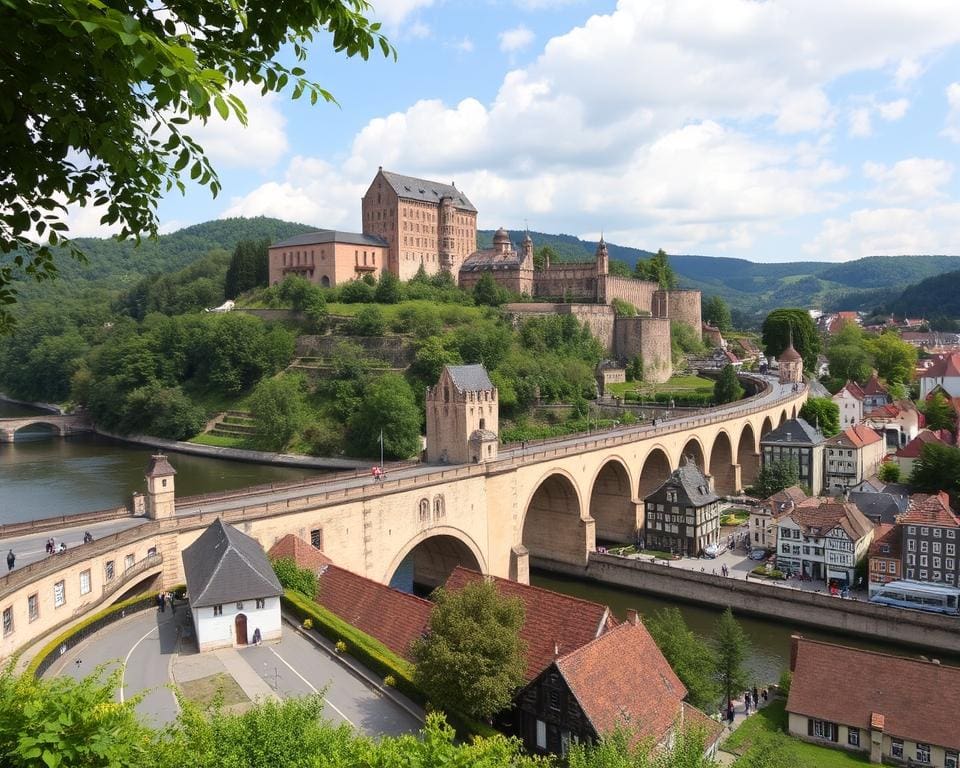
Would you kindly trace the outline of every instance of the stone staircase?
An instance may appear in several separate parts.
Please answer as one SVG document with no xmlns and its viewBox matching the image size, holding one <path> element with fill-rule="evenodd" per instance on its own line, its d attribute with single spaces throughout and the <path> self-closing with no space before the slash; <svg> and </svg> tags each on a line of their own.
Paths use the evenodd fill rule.
<svg viewBox="0 0 960 768">
<path fill-rule="evenodd" d="M 205 433 L 217 436 L 240 438 L 253 438 L 256 434 L 256 428 L 250 412 L 229 410 L 220 414 L 209 423 Z"/>
</svg>

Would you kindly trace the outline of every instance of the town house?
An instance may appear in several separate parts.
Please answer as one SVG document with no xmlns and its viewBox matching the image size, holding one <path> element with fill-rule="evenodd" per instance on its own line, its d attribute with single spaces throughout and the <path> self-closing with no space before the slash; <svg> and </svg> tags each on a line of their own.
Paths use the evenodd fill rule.
<svg viewBox="0 0 960 768">
<path fill-rule="evenodd" d="M 903 573 L 901 557 L 902 534 L 898 526 L 894 524 L 882 524 L 876 528 L 873 542 L 869 550 L 869 587 L 871 594 L 875 587 L 903 578 Z"/>
<path fill-rule="evenodd" d="M 960 522 L 949 504 L 949 498 L 944 491 L 936 495 L 914 494 L 907 511 L 899 520 L 902 538 L 903 568 L 907 579 L 942 583 L 952 586 L 960 585 L 960 558 L 957 553 L 960 526 Z"/>
<path fill-rule="evenodd" d="M 665 482 L 645 499 L 645 517 L 644 540 L 647 548 L 693 556 L 700 555 L 706 547 L 717 543 L 719 538 L 720 499 L 712 490 L 708 480 L 693 461 L 685 456 L 682 466 L 673 472 Z"/>
<path fill-rule="evenodd" d="M 752 546 L 756 548 L 776 549 L 777 541 L 777 520 L 785 513 L 791 511 L 795 505 L 807 499 L 806 493 L 798 486 L 792 486 L 772 495 L 759 504 L 751 508 L 748 523 Z"/>
<path fill-rule="evenodd" d="M 823 436 L 820 431 L 801 418 L 787 420 L 775 429 L 763 436 L 760 441 L 762 466 L 766 467 L 777 461 L 793 463 L 797 468 L 800 485 L 808 489 L 811 494 L 818 495 L 822 489 L 823 457 Z"/>
<path fill-rule="evenodd" d="M 824 475 L 825 493 L 832 495 L 839 494 L 877 472 L 885 454 L 884 440 L 875 430 L 863 425 L 853 425 L 824 442 Z"/>
<path fill-rule="evenodd" d="M 856 565 L 867 553 L 873 538 L 873 525 L 854 505 L 830 500 L 811 500 L 798 505 L 790 512 L 783 515 L 779 520 L 777 564 L 780 570 L 802 574 L 808 578 L 848 585 L 854 584 Z"/>
<path fill-rule="evenodd" d="M 920 398 L 925 399 L 935 388 L 940 387 L 951 397 L 960 397 L 960 352 L 954 352 L 949 354 L 939 355 L 918 375 L 920 390 Z"/>
<path fill-rule="evenodd" d="M 838 406 L 841 429 L 859 424 L 863 418 L 863 406 L 864 394 L 862 388 L 854 381 L 849 381 L 831 398 Z"/>
</svg>

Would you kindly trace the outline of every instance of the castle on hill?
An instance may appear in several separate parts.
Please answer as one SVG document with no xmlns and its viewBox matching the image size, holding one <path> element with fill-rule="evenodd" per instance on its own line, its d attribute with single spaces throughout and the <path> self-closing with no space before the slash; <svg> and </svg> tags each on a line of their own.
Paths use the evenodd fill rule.
<svg viewBox="0 0 960 768">
<path fill-rule="evenodd" d="M 404 281 L 413 278 L 421 268 L 429 275 L 447 270 L 464 289 L 472 289 L 485 273 L 506 290 L 543 300 L 539 303 L 513 304 L 506 308 L 516 321 L 536 314 L 572 314 L 587 325 L 612 357 L 625 362 L 639 355 L 644 363 L 645 379 L 662 382 L 672 375 L 670 321 L 685 324 L 702 339 L 701 292 L 693 290 L 662 290 L 658 283 L 610 275 L 607 246 L 601 237 L 593 262 L 545 264 L 541 270 L 534 269 L 534 244 L 527 232 L 518 252 L 505 229 L 496 230 L 491 248 L 477 249 L 477 209 L 455 184 L 447 184 L 385 171 L 380 167 L 361 201 L 363 233 L 322 230 L 282 241 L 269 248 L 269 284 L 277 284 L 290 275 L 298 275 L 327 288 L 370 274 L 376 279 L 385 269 Z M 611 305 L 615 298 L 633 305 L 639 311 L 636 317 L 618 316 Z"/>
</svg>

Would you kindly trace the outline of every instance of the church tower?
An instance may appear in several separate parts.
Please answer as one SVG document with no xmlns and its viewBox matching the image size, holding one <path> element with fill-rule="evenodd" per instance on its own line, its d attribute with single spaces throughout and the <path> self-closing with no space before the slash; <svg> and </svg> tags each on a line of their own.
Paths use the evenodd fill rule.
<svg viewBox="0 0 960 768">
<path fill-rule="evenodd" d="M 437 384 L 427 389 L 425 401 L 426 409 L 426 425 L 427 461 L 453 464 L 476 463 L 495 460 L 497 456 L 498 438 L 498 394 L 483 365 L 446 365 Z"/>
<path fill-rule="evenodd" d="M 782 352 L 778 359 L 778 366 L 779 382 L 782 384 L 803 384 L 803 361 L 802 357 L 793 346 L 792 332 L 792 328 L 790 329 L 788 347 Z"/>
<path fill-rule="evenodd" d="M 152 456 L 145 475 L 147 486 L 146 512 L 149 519 L 164 519 L 173 517 L 175 513 L 175 502 L 174 479 L 176 471 L 169 463 L 165 454 L 157 454 Z"/>
</svg>

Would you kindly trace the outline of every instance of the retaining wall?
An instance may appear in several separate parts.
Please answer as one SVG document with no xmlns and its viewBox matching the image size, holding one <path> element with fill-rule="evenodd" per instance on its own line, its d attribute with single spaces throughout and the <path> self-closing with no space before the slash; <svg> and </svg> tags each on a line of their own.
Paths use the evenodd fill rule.
<svg viewBox="0 0 960 768">
<path fill-rule="evenodd" d="M 719 608 L 729 606 L 735 611 L 901 644 L 960 654 L 960 619 L 853 600 L 845 600 L 822 593 L 813 593 L 776 585 L 755 579 L 739 580 L 606 554 L 590 553 L 588 565 L 581 566 L 540 558 L 530 560 L 532 566 L 613 585 Z"/>
</svg>

